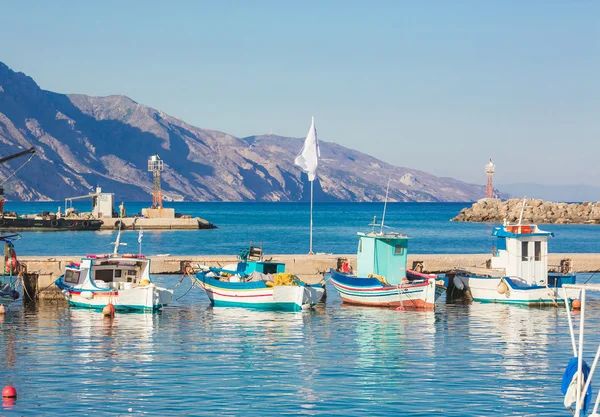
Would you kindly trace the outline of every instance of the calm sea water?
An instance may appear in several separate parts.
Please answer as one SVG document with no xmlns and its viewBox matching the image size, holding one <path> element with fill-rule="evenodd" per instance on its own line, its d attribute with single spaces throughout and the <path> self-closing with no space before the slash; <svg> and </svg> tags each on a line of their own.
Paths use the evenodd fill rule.
<svg viewBox="0 0 600 417">
<path fill-rule="evenodd" d="M 37 307 L 14 305 L 5 317 L 0 317 L 0 385 L 15 385 L 20 393 L 16 404 L 0 406 L 0 415 L 13 416 L 71 415 L 76 416 L 263 416 L 296 415 L 384 416 L 397 415 L 424 416 L 566 416 L 571 414 L 563 408 L 560 386 L 563 371 L 572 353 L 564 308 L 527 309 L 514 306 L 475 304 L 447 304 L 441 299 L 436 312 L 414 312 L 344 306 L 332 287 L 328 287 L 327 303 L 312 310 L 298 313 L 257 312 L 248 310 L 211 308 L 203 292 L 195 288 L 173 305 L 156 314 L 118 314 L 112 322 L 96 312 L 47 303 Z M 600 300 L 596 297 L 588 305 L 586 353 L 589 364 L 600 337 L 593 329 L 600 325 Z M 176 289 L 178 298 L 189 289 L 189 280 Z M 172 286 L 178 278 L 162 276 L 157 280 Z"/>
<path fill-rule="evenodd" d="M 278 254 L 308 253 L 309 236 L 309 205 L 305 203 L 169 203 L 177 212 L 205 218 L 219 227 L 214 230 L 180 231 L 144 231 L 143 252 L 148 255 L 167 253 L 174 255 L 237 254 L 239 248 L 247 246 L 250 241 L 262 242 L 265 253 Z M 411 237 L 410 247 L 411 253 L 489 253 L 494 240 L 490 235 L 494 224 L 456 223 L 448 221 L 469 203 L 393 203 L 388 205 L 385 223 L 394 231 L 405 233 Z M 316 252 L 347 254 L 356 252 L 357 231 L 369 231 L 373 216 L 381 217 L 383 203 L 317 203 L 314 207 L 314 248 Z M 114 241 L 115 231 L 92 232 L 22 232 L 23 239 L 17 246 L 18 253 L 29 255 L 79 255 L 87 253 L 102 253 L 111 249 L 110 242 Z M 600 225 L 547 225 L 543 228 L 554 232 L 556 237 L 550 241 L 550 251 L 564 253 L 587 253 L 600 251 Z M 56 212 L 59 203 L 17 203 L 9 202 L 6 208 L 19 213 L 38 213 L 43 210 Z M 133 252 L 138 252 L 137 231 L 124 232 L 123 240 L 129 244 Z M 146 203 L 126 203 L 128 214 L 139 213 Z M 80 209 L 89 211 L 90 207 L 84 203 L 78 203 Z"/>
</svg>

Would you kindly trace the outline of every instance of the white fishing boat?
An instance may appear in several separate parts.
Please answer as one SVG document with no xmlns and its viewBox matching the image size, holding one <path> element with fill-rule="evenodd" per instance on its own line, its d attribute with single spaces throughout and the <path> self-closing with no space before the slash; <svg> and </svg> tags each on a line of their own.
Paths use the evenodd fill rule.
<svg viewBox="0 0 600 417">
<path fill-rule="evenodd" d="M 458 268 L 453 279 L 453 285 L 460 290 L 465 289 L 474 301 L 532 305 L 557 305 L 562 301 L 564 292 L 560 290 L 564 284 L 574 284 L 577 278 L 572 272 L 572 266 L 565 262 L 558 271 L 548 272 L 548 240 L 554 234 L 539 229 L 538 225 L 512 225 L 506 222 L 501 226 L 495 227 L 492 233 L 497 239 L 489 268 L 476 268 L 466 267 Z M 570 301 L 578 297 L 579 291 L 570 289 L 566 293 Z"/>
<path fill-rule="evenodd" d="M 97 309 L 102 309 L 109 303 L 113 305 L 116 310 L 138 310 L 149 311 L 161 309 L 172 301 L 173 291 L 156 285 L 152 281 L 150 277 L 150 260 L 140 254 L 119 254 L 118 250 L 120 243 L 120 229 L 115 244 L 115 248 L 113 254 L 88 255 L 82 259 L 80 263 L 73 263 L 67 266 L 63 275 L 57 279 L 56 284 L 61 290 L 68 303 L 73 306 Z"/>
<path fill-rule="evenodd" d="M 325 288 L 322 283 L 314 284 L 306 283 L 296 276 L 285 272 L 285 264 L 277 262 L 265 261 L 262 255 L 262 249 L 251 245 L 249 250 L 243 249 L 238 256 L 240 262 L 220 268 L 198 266 L 195 278 L 200 287 L 204 289 L 212 305 L 216 307 L 241 307 L 264 310 L 293 311 L 299 311 L 319 303 L 324 296 Z"/>
</svg>

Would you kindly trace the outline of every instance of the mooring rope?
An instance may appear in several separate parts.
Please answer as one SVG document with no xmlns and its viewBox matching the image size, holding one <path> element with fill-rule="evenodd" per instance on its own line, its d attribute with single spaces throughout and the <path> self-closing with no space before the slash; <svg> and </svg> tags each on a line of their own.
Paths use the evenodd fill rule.
<svg viewBox="0 0 600 417">
<path fill-rule="evenodd" d="M 0 186 L 3 185 L 12 177 L 19 171 L 28 163 L 32 160 L 31 159 L 36 155 L 34 154 L 32 154 L 27 161 L 26 161 L 16 170 L 10 175 L 2 182 L 1 181 Z"/>
</svg>

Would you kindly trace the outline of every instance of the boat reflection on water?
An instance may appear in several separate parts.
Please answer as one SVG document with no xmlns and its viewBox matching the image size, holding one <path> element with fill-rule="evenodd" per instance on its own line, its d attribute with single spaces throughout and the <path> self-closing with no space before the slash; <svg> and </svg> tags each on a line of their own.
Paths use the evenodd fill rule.
<svg viewBox="0 0 600 417">
<path fill-rule="evenodd" d="M 104 316 L 93 310 L 76 308 L 70 308 L 66 313 L 67 317 L 65 319 L 70 321 L 70 327 L 73 339 L 78 340 L 73 349 L 76 357 L 81 364 L 96 364 L 100 361 L 113 361 L 117 367 L 121 364 L 133 361 L 140 362 L 153 362 L 154 343 L 153 339 L 160 315 L 155 313 L 121 313 L 112 318 Z"/>
<path fill-rule="evenodd" d="M 486 344 L 488 352 L 491 346 L 497 359 L 492 362 L 498 369 L 502 378 L 510 381 L 539 380 L 540 374 L 545 375 L 550 374 L 555 371 L 555 367 L 551 367 L 549 357 L 552 341 L 557 335 L 557 324 L 561 310 L 554 308 L 540 308 L 487 303 L 489 304 L 473 303 L 469 305 L 468 321 L 471 350 L 479 345 Z M 514 395 L 524 395 L 521 391 Z M 507 385 L 507 392 L 510 391 Z"/>
</svg>

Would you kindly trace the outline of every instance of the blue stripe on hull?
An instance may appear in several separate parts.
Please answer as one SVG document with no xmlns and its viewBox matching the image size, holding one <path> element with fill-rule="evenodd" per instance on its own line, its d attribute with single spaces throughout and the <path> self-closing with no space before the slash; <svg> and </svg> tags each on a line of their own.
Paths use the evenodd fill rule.
<svg viewBox="0 0 600 417">
<path fill-rule="evenodd" d="M 158 310 L 162 307 L 158 306 L 154 308 L 143 306 L 132 306 L 114 305 L 116 311 L 151 311 Z M 102 310 L 107 305 L 92 305 L 80 303 L 68 300 L 69 305 L 75 307 L 79 308 L 83 308 L 95 310 Z"/>
</svg>

